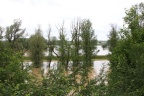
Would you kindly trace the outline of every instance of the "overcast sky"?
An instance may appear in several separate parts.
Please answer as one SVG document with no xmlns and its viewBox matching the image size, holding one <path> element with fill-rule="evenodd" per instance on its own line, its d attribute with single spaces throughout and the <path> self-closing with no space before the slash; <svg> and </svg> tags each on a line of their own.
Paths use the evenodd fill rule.
<svg viewBox="0 0 144 96">
<path fill-rule="evenodd" d="M 122 19 L 125 15 L 125 8 L 129 9 L 132 5 L 137 4 L 143 1 L 144 0 L 0 0 L 0 26 L 5 27 L 12 24 L 14 19 L 16 19 L 20 18 L 22 21 L 22 28 L 26 28 L 26 32 L 30 35 L 34 33 L 35 27 L 36 29 L 38 25 L 41 25 L 41 27 L 46 38 L 48 26 L 50 24 L 52 28 L 52 35 L 58 36 L 58 31 L 57 33 L 56 27 L 64 21 L 66 30 L 68 32 L 67 34 L 69 37 L 70 33 L 69 29 L 71 23 L 74 18 L 89 19 L 90 19 L 93 25 L 93 29 L 95 30 L 95 34 L 97 35 L 98 40 L 107 40 L 107 36 L 109 32 L 110 28 L 110 24 L 117 24 L 118 28 L 122 27 L 123 23 L 123 19 Z"/>
</svg>

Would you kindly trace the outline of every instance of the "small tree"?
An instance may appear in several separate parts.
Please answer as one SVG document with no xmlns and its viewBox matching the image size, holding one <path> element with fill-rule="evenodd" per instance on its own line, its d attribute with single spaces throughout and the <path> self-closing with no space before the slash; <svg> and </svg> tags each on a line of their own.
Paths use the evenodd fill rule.
<svg viewBox="0 0 144 96">
<path fill-rule="evenodd" d="M 94 52 L 96 49 L 97 42 L 96 37 L 94 33 L 94 30 L 92 28 L 92 23 L 88 20 L 83 20 L 82 24 L 81 25 L 81 33 L 82 45 L 82 49 L 84 54 L 83 57 L 84 57 L 83 61 L 84 61 L 86 65 L 84 66 L 92 66 L 92 59 L 94 55 Z"/>
<path fill-rule="evenodd" d="M 58 45 L 59 49 L 58 47 L 59 54 L 58 58 L 59 58 L 60 67 L 64 68 L 65 71 L 63 71 L 67 73 L 68 71 L 68 67 L 70 59 L 70 45 L 68 41 L 67 39 L 66 41 L 66 37 L 64 27 L 64 23 L 62 26 L 61 25 L 59 29 L 58 27 L 59 35 L 59 40 L 60 38 L 59 43 L 59 47 Z"/>
<path fill-rule="evenodd" d="M 112 52 L 116 46 L 117 43 L 119 38 L 118 35 L 118 33 L 116 27 L 117 26 L 111 25 L 111 29 L 108 37 L 109 37 L 109 40 L 107 42 L 108 47 L 110 52 Z"/>
<path fill-rule="evenodd" d="M 73 66 L 74 67 L 79 67 L 77 66 L 81 63 L 79 62 L 80 60 L 80 56 L 79 58 L 80 54 L 80 48 L 81 44 L 80 43 L 80 37 L 81 27 L 80 23 L 81 25 L 81 20 L 77 20 L 75 23 L 75 21 L 73 22 L 71 30 L 72 34 L 72 43 L 71 41 L 72 45 L 71 43 L 72 47 L 72 48 L 71 52 L 72 50 L 71 56 L 72 54 Z"/>
<path fill-rule="evenodd" d="M 30 45 L 30 57 L 33 62 L 35 68 L 36 67 L 40 67 L 42 63 L 44 55 L 44 53 L 43 52 L 46 45 L 45 44 L 45 40 L 41 33 L 42 32 L 40 28 L 39 26 L 39 28 L 35 30 L 35 34 L 31 36 L 29 40 L 31 41 L 29 41 L 30 43 L 29 47 Z"/>
<path fill-rule="evenodd" d="M 48 35 L 47 48 L 48 46 L 47 50 L 48 48 L 48 54 L 49 52 L 48 57 L 47 59 L 49 63 L 48 64 L 48 68 L 50 69 L 51 62 L 54 56 L 53 54 L 57 53 L 55 51 L 55 50 L 57 39 L 55 36 L 51 37 L 51 28 L 49 26 Z"/>
<path fill-rule="evenodd" d="M 4 28 L 0 27 L 0 39 L 4 38 L 3 37 L 2 35 L 4 30 L 2 29 Z"/>
</svg>

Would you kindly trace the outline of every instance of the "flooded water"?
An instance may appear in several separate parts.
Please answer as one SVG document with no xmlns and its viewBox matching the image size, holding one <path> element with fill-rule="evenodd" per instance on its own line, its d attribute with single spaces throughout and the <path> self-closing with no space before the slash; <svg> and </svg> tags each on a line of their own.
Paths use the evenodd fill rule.
<svg viewBox="0 0 144 96">
<path fill-rule="evenodd" d="M 98 56 L 103 55 L 108 55 L 110 53 L 108 49 L 103 49 L 102 46 L 97 46 L 97 50 L 99 51 L 97 54 Z"/>
<path fill-rule="evenodd" d="M 102 46 L 97 46 L 97 50 L 96 48 L 95 52 L 99 51 L 98 52 L 97 54 L 98 56 L 103 55 L 108 55 L 110 53 L 108 49 L 103 49 Z M 44 52 L 44 55 L 47 56 L 50 54 L 48 52 Z M 28 53 L 25 53 L 24 56 L 28 56 Z M 57 50 L 53 50 L 57 53 L 58 55 L 58 51 Z M 56 56 L 54 53 L 52 54 L 55 56 Z M 80 51 L 80 53 L 81 53 L 81 52 Z"/>
<path fill-rule="evenodd" d="M 108 65 L 109 61 L 107 60 L 97 60 L 93 62 L 93 66 L 95 74 L 96 75 L 98 75 L 100 71 L 100 69 L 101 69 L 103 65 L 107 68 L 108 68 Z M 48 69 L 48 62 L 43 62 L 41 69 L 45 71 L 43 72 L 46 73 Z M 57 61 L 55 61 L 51 62 L 50 70 L 51 69 L 56 69 L 57 67 Z M 32 62 L 24 62 L 25 65 L 31 66 L 32 64 Z"/>
<path fill-rule="evenodd" d="M 107 60 L 97 60 L 93 62 L 93 66 L 95 74 L 99 74 L 100 70 L 104 64 L 108 69 L 108 65 L 109 61 Z M 108 55 L 110 53 L 108 49 L 103 49 L 102 46 L 97 46 L 97 50 L 99 50 L 97 54 L 98 56 L 103 55 Z M 46 73 L 48 69 L 48 62 L 43 62 L 42 67 L 41 69 L 45 71 L 43 72 Z M 57 67 L 57 61 L 52 61 L 51 64 L 50 68 L 52 69 L 56 69 Z M 29 66 L 33 63 L 31 62 L 25 62 L 26 63 L 24 64 Z M 48 56 L 48 52 L 45 52 L 45 55 Z M 55 50 L 56 52 L 58 51 L 56 50 Z"/>
</svg>

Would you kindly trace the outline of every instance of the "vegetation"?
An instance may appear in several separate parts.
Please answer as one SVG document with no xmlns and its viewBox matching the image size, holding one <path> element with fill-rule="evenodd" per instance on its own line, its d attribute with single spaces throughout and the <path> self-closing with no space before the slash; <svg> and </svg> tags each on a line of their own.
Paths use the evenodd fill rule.
<svg viewBox="0 0 144 96">
<path fill-rule="evenodd" d="M 112 52 L 115 48 L 119 39 L 118 34 L 116 27 L 117 26 L 111 25 L 111 30 L 108 37 L 109 37 L 109 40 L 107 41 L 107 45 L 109 49 L 110 52 Z M 104 44 L 103 47 L 106 47 Z"/>
<path fill-rule="evenodd" d="M 43 51 L 46 45 L 44 41 L 45 40 L 43 36 L 42 35 L 40 27 L 37 29 L 36 30 L 34 35 L 33 35 L 29 38 L 30 40 L 29 39 L 30 49 L 30 56 L 32 61 L 34 65 L 32 66 L 37 67 L 41 67 L 41 66 L 43 59 L 44 55 Z"/>
<path fill-rule="evenodd" d="M 0 56 L 1 56 L 0 61 L 1 61 L 0 64 L 0 76 L 1 74 L 0 79 L 0 95 L 4 96 L 8 96 L 8 95 L 10 96 L 12 94 L 19 95 L 16 93 L 20 93 L 19 91 L 25 87 L 26 85 L 25 81 L 29 81 L 29 77 L 27 71 L 28 70 L 21 70 L 21 65 L 20 60 L 21 62 L 21 58 L 20 54 L 16 53 L 15 53 L 10 49 L 1 49 Z"/>
<path fill-rule="evenodd" d="M 58 56 L 59 66 L 64 69 L 64 72 L 67 72 L 68 71 L 68 67 L 70 59 L 70 46 L 67 41 L 66 39 L 64 27 L 64 24 L 61 26 L 60 27 L 58 30 L 59 32 L 59 40 L 60 38 L 58 52 L 59 52 Z"/>
<path fill-rule="evenodd" d="M 11 26 L 6 27 L 6 30 L 5 35 L 6 33 L 5 38 L 7 39 L 8 43 L 8 44 L 10 47 L 11 48 L 14 50 L 19 51 L 21 50 L 19 50 L 21 46 L 19 45 L 20 43 L 18 41 L 19 38 L 22 37 L 25 31 L 25 29 L 21 29 L 20 27 L 22 22 L 20 21 L 22 20 L 16 19 L 18 20 L 14 20 L 14 24 L 10 25 Z"/>
<path fill-rule="evenodd" d="M 144 73 L 143 68 L 144 68 L 143 59 L 144 55 L 143 51 L 144 47 L 144 41 L 143 43 L 144 38 L 143 37 L 144 31 L 144 27 L 142 22 L 144 21 L 143 17 L 144 15 L 144 4 L 142 3 L 138 4 L 140 5 L 131 6 L 133 7 L 126 11 L 126 15 L 124 18 L 125 23 L 129 26 L 127 27 L 123 27 L 125 28 L 121 29 L 121 39 L 122 40 L 118 41 L 118 45 L 116 47 L 112 52 L 111 56 L 110 57 L 110 70 L 108 83 L 109 87 L 109 95 L 112 96 L 116 96 L 114 95 L 121 96 L 143 96 L 144 94 L 143 88 L 144 86 L 143 76 L 142 74 Z"/>
<path fill-rule="evenodd" d="M 144 4 L 140 2 L 140 4 L 132 6 L 130 9 L 126 10 L 126 16 L 124 17 L 124 21 L 126 25 L 118 31 L 115 26 L 112 26 L 111 30 L 108 37 L 107 45 L 103 45 L 103 48 L 107 46 L 112 53 L 107 56 L 97 56 L 96 54 L 97 52 L 96 47 L 99 42 L 97 41 L 95 33 L 92 27 L 91 21 L 87 19 L 73 21 L 70 32 L 72 33 L 70 41 L 67 39 L 66 30 L 63 23 L 58 29 L 59 35 L 59 39 L 51 35 L 51 29 L 49 26 L 48 33 L 48 37 L 46 40 L 43 36 L 40 27 L 35 30 L 35 34 L 31 35 L 30 39 L 24 36 L 25 29 L 20 28 L 21 26 L 21 20 L 14 20 L 14 24 L 11 25 L 5 28 L 0 27 L 0 96 L 143 96 L 144 94 L 144 74 L 143 76 L 144 70 L 144 23 Z M 42 74 L 40 79 L 31 72 L 30 71 L 26 64 L 23 64 L 24 59 L 23 56 L 26 51 L 30 52 L 30 57 L 24 57 L 26 58 L 30 58 L 33 63 L 32 68 L 40 68 L 42 63 L 44 59 L 48 62 L 48 71 L 46 74 Z M 93 59 L 98 58 L 105 58 L 109 58 L 109 69 L 107 72 L 106 66 L 103 66 L 100 72 L 96 77 L 92 76 L 93 65 Z M 58 61 L 55 68 L 51 68 L 51 61 L 55 59 Z M 48 56 L 44 58 L 44 52 L 46 49 L 48 52 Z"/>
<path fill-rule="evenodd" d="M 48 69 L 50 69 L 51 62 L 52 60 L 56 60 L 56 56 L 55 58 L 54 54 L 58 55 L 55 53 L 56 46 L 57 44 L 56 45 L 57 39 L 57 38 L 53 36 L 52 38 L 51 35 L 51 28 L 49 26 L 48 34 L 47 47 L 48 51 L 48 55 L 47 59 L 49 63 L 48 65 Z"/>
</svg>

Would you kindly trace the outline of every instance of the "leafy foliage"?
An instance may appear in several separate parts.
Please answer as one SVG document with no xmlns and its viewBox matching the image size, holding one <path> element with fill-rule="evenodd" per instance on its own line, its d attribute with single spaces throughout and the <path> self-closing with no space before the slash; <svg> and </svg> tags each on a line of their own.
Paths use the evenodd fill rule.
<svg viewBox="0 0 144 96">
<path fill-rule="evenodd" d="M 119 39 L 118 34 L 116 27 L 117 26 L 112 25 L 111 28 L 111 30 L 109 34 L 109 40 L 107 41 L 107 45 L 109 49 L 110 52 L 112 52 L 115 48 Z M 106 46 L 104 45 L 103 45 L 104 47 Z"/>
<path fill-rule="evenodd" d="M 84 60 L 83 58 L 84 64 L 85 62 L 87 67 L 92 65 L 92 58 L 94 55 L 94 50 L 96 50 L 96 48 L 97 42 L 96 37 L 94 33 L 94 30 L 92 28 L 92 23 L 88 20 L 83 20 L 82 24 L 81 25 L 81 34 L 82 44 L 82 48 L 84 55 Z"/>
<path fill-rule="evenodd" d="M 21 20 L 17 19 L 18 20 L 14 20 L 14 24 L 12 24 L 12 25 L 7 27 L 6 30 L 5 34 L 6 33 L 5 37 L 8 41 L 9 42 L 9 46 L 14 49 L 17 49 L 18 47 L 17 48 L 15 43 L 17 40 L 18 39 L 23 36 L 23 35 L 25 31 L 25 29 L 21 29 L 20 26 L 21 28 L 21 22 L 22 24 Z"/>
<path fill-rule="evenodd" d="M 16 87 L 20 84 L 24 84 L 26 80 L 27 82 L 29 79 L 27 72 L 27 70 L 21 70 L 21 60 L 22 58 L 20 54 L 14 52 L 10 49 L 5 49 L 1 47 L 0 48 L 0 94 L 3 96 L 7 96 L 13 94 Z"/>
<path fill-rule="evenodd" d="M 44 41 L 45 41 L 45 40 L 41 33 L 41 29 L 39 27 L 37 30 L 36 28 L 36 33 L 30 37 L 29 43 L 30 45 L 30 55 L 32 62 L 33 60 L 34 67 L 40 67 L 42 63 L 43 57 L 44 56 L 43 51 L 46 45 Z"/>
<path fill-rule="evenodd" d="M 121 30 L 121 39 L 116 47 L 112 53 L 110 59 L 110 70 L 108 83 L 109 85 L 109 95 L 112 96 L 116 96 L 114 95 L 121 96 L 143 96 L 144 94 L 143 90 L 144 86 L 143 74 L 144 72 L 143 70 L 144 66 L 143 62 L 144 62 L 143 58 L 144 56 L 144 48 L 143 35 L 144 31 L 143 29 L 144 27 L 142 23 L 144 19 L 143 20 L 144 12 L 144 4 L 142 3 L 138 4 L 140 5 L 136 5 L 126 11 L 126 15 L 124 19 L 126 23 L 128 25 L 127 29 L 126 27 Z"/>
</svg>

